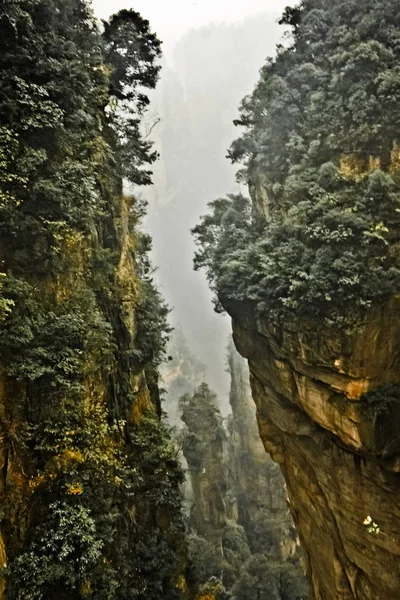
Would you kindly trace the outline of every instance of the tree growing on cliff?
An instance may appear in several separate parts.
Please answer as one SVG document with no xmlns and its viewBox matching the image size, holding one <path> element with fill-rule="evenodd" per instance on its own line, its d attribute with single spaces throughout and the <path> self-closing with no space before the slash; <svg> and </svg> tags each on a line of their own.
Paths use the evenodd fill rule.
<svg viewBox="0 0 400 600">
<path fill-rule="evenodd" d="M 104 22 L 103 42 L 105 63 L 112 66 L 109 80 L 110 94 L 118 100 L 114 114 L 114 121 L 113 128 L 117 163 L 121 169 L 121 175 L 138 184 L 151 184 L 151 172 L 142 168 L 143 164 L 153 162 L 158 156 L 156 152 L 152 150 L 152 143 L 142 137 L 140 131 L 141 118 L 145 109 L 149 103 L 148 96 L 144 93 L 145 89 L 155 89 L 161 67 L 156 61 L 161 55 L 161 43 L 156 36 L 150 29 L 149 23 L 133 10 L 122 10 L 117 14 L 112 16 L 109 22 Z"/>
<path fill-rule="evenodd" d="M 304 0 L 297 10 L 287 9 L 282 21 L 294 28 L 290 47 L 279 47 L 276 59 L 267 60 L 255 91 L 243 100 L 237 124 L 246 130 L 232 145 L 228 155 L 235 162 L 242 162 L 241 177 L 248 181 L 255 203 L 251 222 L 240 223 L 241 237 L 224 224 L 234 202 L 233 198 L 211 204 L 212 213 L 194 230 L 199 246 L 194 266 L 205 268 L 213 289 L 221 302 L 249 300 L 276 322 L 286 318 L 321 318 L 328 324 L 347 324 L 374 305 L 383 302 L 400 289 L 400 259 L 397 247 L 400 202 L 398 137 L 400 129 L 400 107 L 392 105 L 400 91 L 399 64 L 399 16 L 392 2 L 387 0 L 354 2 Z"/>
<path fill-rule="evenodd" d="M 155 87 L 160 44 L 141 16 L 129 10 L 114 16 L 102 37 L 86 0 L 18 0 L 0 5 L 0 112 L 0 246 L 1 276 L 0 319 L 0 357 L 2 377 L 1 430 L 5 460 L 1 490 L 1 535 L 7 554 L 7 597 L 11 600 L 76 600 L 89 597 L 99 600 L 181 597 L 184 586 L 177 585 L 186 565 L 179 486 L 183 476 L 177 460 L 177 448 L 156 414 L 160 412 L 155 371 L 165 346 L 166 311 L 147 271 L 146 244 L 138 229 L 137 202 L 122 195 L 122 176 L 136 183 L 147 183 L 150 175 L 145 168 L 156 156 L 141 136 L 138 123 L 146 103 L 139 86 Z M 122 67 L 116 56 L 124 57 Z"/>
<path fill-rule="evenodd" d="M 196 389 L 193 395 L 186 394 L 180 398 L 179 402 L 181 413 L 181 419 L 185 423 L 186 427 L 182 434 L 182 442 L 183 452 L 190 469 L 197 471 L 201 470 L 204 465 L 204 456 L 209 449 L 212 442 L 216 442 L 222 449 L 222 443 L 226 436 L 216 394 L 212 392 L 207 384 L 203 382 Z"/>
</svg>

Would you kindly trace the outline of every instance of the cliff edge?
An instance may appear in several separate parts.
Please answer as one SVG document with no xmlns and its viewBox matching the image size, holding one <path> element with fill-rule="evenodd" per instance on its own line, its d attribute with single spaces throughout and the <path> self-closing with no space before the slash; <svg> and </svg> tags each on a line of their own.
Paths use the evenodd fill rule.
<svg viewBox="0 0 400 600">
<path fill-rule="evenodd" d="M 237 124 L 245 129 L 229 150 L 231 161 L 240 163 L 239 180 L 248 186 L 251 200 L 239 193 L 209 203 L 210 212 L 193 231 L 199 248 L 195 258 L 195 268 L 205 268 L 215 296 L 216 310 L 224 309 L 232 316 L 235 344 L 249 362 L 261 436 L 268 452 L 280 464 L 286 480 L 293 516 L 303 545 L 313 600 L 387 600 L 399 597 L 400 577 L 398 562 L 400 547 L 399 409 L 400 207 L 400 115 L 399 111 L 400 17 L 389 0 L 354 2 L 304 0 L 294 8 L 286 8 L 280 22 L 290 28 L 288 45 L 278 47 L 275 59 L 267 59 L 254 92 L 242 101 Z"/>
<path fill-rule="evenodd" d="M 398 358 L 399 301 L 394 299 L 390 306 L 384 308 L 350 337 L 342 334 L 323 336 L 321 331 L 311 327 L 301 332 L 287 328 L 277 330 L 255 317 L 250 308 L 245 311 L 242 306 L 231 306 L 235 342 L 240 352 L 248 359 L 251 372 L 253 397 L 256 403 L 260 433 L 266 449 L 280 465 L 286 479 L 291 509 L 301 541 L 312 587 L 312 599 L 394 599 L 400 588 L 400 576 L 398 567 L 400 519 L 399 502 L 400 493 L 398 421 L 400 405 L 394 401 L 382 407 L 361 400 L 362 394 L 372 387 L 377 388 L 382 383 L 399 379 Z M 370 531 L 364 522 L 369 517 L 379 526 L 379 532 Z"/>
</svg>

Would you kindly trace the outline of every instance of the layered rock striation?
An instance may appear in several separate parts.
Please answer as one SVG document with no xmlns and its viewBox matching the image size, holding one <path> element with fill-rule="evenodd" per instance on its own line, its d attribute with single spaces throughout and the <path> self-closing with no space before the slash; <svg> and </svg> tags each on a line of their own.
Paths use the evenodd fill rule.
<svg viewBox="0 0 400 600">
<path fill-rule="evenodd" d="M 230 302 L 227 308 L 233 317 L 234 338 L 238 349 L 249 361 L 253 396 L 256 404 L 260 434 L 266 449 L 280 465 L 286 480 L 291 509 L 304 551 L 305 560 L 312 588 L 311 597 L 316 600 L 389 600 L 397 597 L 400 589 L 400 507 L 400 439 L 398 431 L 400 404 L 392 397 L 386 404 L 374 403 L 372 390 L 387 389 L 381 385 L 399 382 L 399 321 L 400 300 L 395 298 L 388 304 L 375 311 L 351 333 L 324 329 L 315 323 L 289 324 L 276 328 L 257 316 L 251 304 Z M 367 527 L 371 520 L 378 528 Z"/>
<path fill-rule="evenodd" d="M 260 72 L 260 80 L 252 94 L 243 100 L 236 123 L 245 129 L 229 150 L 231 160 L 240 164 L 239 179 L 248 183 L 251 201 L 238 194 L 209 204 L 210 212 L 193 231 L 199 248 L 195 258 L 195 268 L 205 268 L 216 297 L 216 308 L 225 308 L 232 317 L 235 343 L 240 353 L 248 359 L 261 436 L 267 450 L 281 467 L 286 480 L 291 509 L 304 550 L 313 600 L 388 600 L 400 596 L 400 516 L 399 435 L 400 414 L 399 327 L 400 254 L 399 233 L 400 195 L 399 144 L 399 97 L 400 24 L 398 12 L 389 0 L 342 1 L 338 0 L 304 0 L 293 8 L 286 8 L 280 22 L 290 28 L 288 46 L 279 46 L 275 58 L 267 60 Z"/>
<path fill-rule="evenodd" d="M 228 472 L 228 487 L 231 504 L 235 506 L 236 520 L 244 529 L 250 540 L 259 537 L 259 527 L 269 529 L 272 549 L 284 559 L 295 556 L 298 550 L 297 536 L 295 533 L 288 509 L 286 486 L 278 466 L 267 456 L 259 435 L 249 379 L 249 370 L 246 362 L 235 349 L 233 343 L 228 347 L 228 361 L 231 378 L 230 401 L 233 416 L 228 426 L 229 434 L 226 451 L 226 464 Z"/>
</svg>

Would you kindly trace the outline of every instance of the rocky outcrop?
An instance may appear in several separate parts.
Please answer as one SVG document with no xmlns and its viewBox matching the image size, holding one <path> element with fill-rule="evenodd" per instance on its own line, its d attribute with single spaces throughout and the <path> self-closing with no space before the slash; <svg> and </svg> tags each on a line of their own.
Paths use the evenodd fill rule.
<svg viewBox="0 0 400 600">
<path fill-rule="evenodd" d="M 183 432 L 183 453 L 189 469 L 193 502 L 190 511 L 190 522 L 192 527 L 197 534 L 205 538 L 220 550 L 222 557 L 222 536 L 227 519 L 225 502 L 226 486 L 226 476 L 223 459 L 223 452 L 226 435 L 223 427 L 222 420 L 216 401 L 216 397 L 204 382 L 196 390 L 193 396 L 185 396 L 181 399 L 182 409 L 182 420 L 185 424 L 187 429 Z"/>
<path fill-rule="evenodd" d="M 229 424 L 229 434 L 226 463 L 229 476 L 229 488 L 231 496 L 237 504 L 237 521 L 244 529 L 249 538 L 255 537 L 258 523 L 266 527 L 269 522 L 271 529 L 272 549 L 281 554 L 283 559 L 294 556 L 298 550 L 297 536 L 294 531 L 293 522 L 289 513 L 285 483 L 279 468 L 265 452 L 258 431 L 254 403 L 252 398 L 249 380 L 249 372 L 246 362 L 237 352 L 232 342 L 228 350 L 228 361 L 231 378 L 230 403 L 232 410 L 232 418 Z"/>
<path fill-rule="evenodd" d="M 363 394 L 400 381 L 399 359 L 400 355 L 400 298 L 394 298 L 389 304 L 369 314 L 352 333 L 324 328 L 316 323 L 286 324 L 277 329 L 258 316 L 251 304 L 229 302 L 226 307 L 233 318 L 234 340 L 239 351 L 249 362 L 253 397 L 256 404 L 260 434 L 266 449 L 280 466 L 285 477 L 291 510 L 304 551 L 304 555 L 311 585 L 311 599 L 316 600 L 391 600 L 398 597 L 400 586 L 400 440 L 399 431 L 400 403 L 393 398 L 375 403 Z M 375 523 L 376 527 L 367 527 L 366 519 Z"/>
<path fill-rule="evenodd" d="M 108 242 L 113 244 L 115 258 L 108 288 L 101 279 L 102 271 L 91 273 L 90 266 L 93 253 L 100 251 L 98 240 L 79 239 L 79 245 L 71 242 L 65 255 L 73 266 L 55 280 L 51 278 L 36 283 L 35 293 L 55 312 L 80 289 L 97 276 L 103 285 L 97 295 L 95 308 L 107 317 L 106 331 L 113 335 L 113 354 L 108 356 L 106 348 L 100 346 L 98 340 L 85 346 L 85 361 L 77 375 L 79 387 L 74 397 L 75 404 L 71 411 L 76 419 L 74 428 L 58 442 L 57 453 L 50 447 L 46 454 L 38 452 L 32 433 L 38 426 L 32 416 L 33 408 L 26 414 L 19 405 L 41 406 L 46 383 L 19 382 L 1 364 L 0 375 L 0 498 L 3 510 L 0 532 L 0 599 L 17 597 L 9 589 L 8 579 L 10 563 L 29 546 L 36 532 L 41 530 L 50 492 L 56 497 L 57 492 L 63 501 L 82 497 L 87 490 L 95 492 L 90 468 L 93 455 L 103 462 L 95 480 L 101 508 L 104 480 L 108 469 L 113 470 L 110 503 L 124 485 L 113 448 L 116 440 L 124 454 L 125 466 L 133 455 L 138 464 L 133 468 L 146 487 L 148 481 L 138 473 L 138 465 L 144 464 L 149 485 L 161 490 L 164 480 L 160 470 L 154 474 L 148 472 L 146 462 L 150 460 L 159 467 L 166 464 L 167 479 L 177 477 L 172 486 L 168 483 L 168 494 L 180 499 L 178 487 L 181 477 L 174 450 L 168 458 L 169 435 L 161 427 L 159 416 L 161 412 L 155 365 L 147 358 L 141 361 L 137 358 L 140 327 L 139 307 L 144 288 L 135 254 L 140 234 L 130 213 L 131 199 L 123 196 L 115 201 L 115 218 L 108 218 L 106 231 Z M 179 507 L 172 509 L 165 502 L 151 504 L 146 490 L 140 501 L 137 492 L 124 502 L 124 510 L 131 515 L 130 526 L 148 527 L 149 534 L 165 532 L 166 546 L 179 556 L 177 570 L 171 565 L 171 585 L 175 587 L 185 568 L 185 551 L 183 535 L 173 522 L 181 520 Z M 58 480 L 65 476 L 74 468 L 75 479 L 66 492 L 56 487 Z M 57 435 L 58 417 L 42 408 L 43 420 L 48 419 Z M 88 448 L 83 432 L 93 428 L 94 435 Z M 64 401 L 61 391 L 58 397 L 60 404 Z M 116 421 L 112 428 L 108 423 L 112 418 Z M 67 414 L 68 404 L 63 414 Z"/>
</svg>

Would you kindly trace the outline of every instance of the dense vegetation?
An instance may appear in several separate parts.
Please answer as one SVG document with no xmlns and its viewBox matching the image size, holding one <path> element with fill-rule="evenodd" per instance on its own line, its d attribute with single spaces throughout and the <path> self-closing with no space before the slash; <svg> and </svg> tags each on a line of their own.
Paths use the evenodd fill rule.
<svg viewBox="0 0 400 600">
<path fill-rule="evenodd" d="M 191 394 L 185 394 L 181 399 L 182 419 L 186 425 L 181 434 L 184 455 L 187 461 L 193 488 L 193 502 L 189 523 L 191 532 L 189 536 L 190 580 L 193 588 L 198 590 L 199 598 L 213 598 L 217 600 L 255 600 L 301 600 L 307 598 L 307 586 L 296 555 L 284 561 L 281 553 L 282 531 L 287 523 L 280 523 L 280 514 L 270 515 L 265 511 L 256 518 L 240 518 L 246 513 L 249 490 L 238 488 L 235 455 L 238 450 L 238 429 L 240 423 L 231 422 L 228 431 L 224 426 L 215 395 L 204 382 Z M 243 457 L 243 467 L 249 471 L 249 478 L 256 486 L 262 470 L 268 469 L 266 455 L 264 464 L 257 466 L 251 456 Z M 243 504 L 238 516 L 230 513 L 229 506 L 237 501 Z M 266 496 L 271 493 L 265 478 L 265 486 L 261 492 Z"/>
<path fill-rule="evenodd" d="M 243 100 L 236 124 L 245 128 L 244 135 L 232 144 L 229 154 L 232 161 L 243 163 L 238 178 L 248 184 L 253 198 L 254 211 L 245 197 L 235 196 L 210 203 L 211 213 L 193 230 L 200 248 L 194 261 L 197 268 L 204 267 L 220 301 L 249 300 L 274 321 L 296 317 L 322 317 L 329 323 L 349 322 L 362 311 L 385 300 L 400 288 L 400 264 L 397 233 L 400 210 L 399 146 L 400 116 L 398 101 L 400 90 L 400 17 L 395 5 L 388 0 L 367 0 L 361 3 L 356 0 L 305 0 L 296 8 L 286 10 L 281 22 L 291 28 L 291 43 L 280 46 L 275 59 L 269 59 L 261 70 L 260 80 L 252 95 Z"/>
<path fill-rule="evenodd" d="M 215 441 L 218 448 L 222 448 L 222 443 L 226 436 L 216 394 L 212 392 L 206 383 L 202 383 L 196 389 L 193 394 L 186 394 L 180 398 L 181 419 L 185 423 L 186 427 L 183 434 L 183 452 L 190 469 L 194 471 L 199 471 L 203 468 L 205 461 L 205 454 L 210 451 L 210 447 Z"/>
<path fill-rule="evenodd" d="M 156 369 L 165 350 L 167 310 L 152 281 L 148 258 L 149 240 L 137 229 L 142 207 L 122 193 L 123 177 L 138 185 L 151 182 L 148 167 L 157 157 L 139 131 L 142 115 L 149 100 L 143 91 L 156 85 L 161 44 L 135 11 L 120 11 L 100 31 L 85 0 L 18 0 L 0 3 L 0 236 L 1 286 L 0 290 L 1 434 L 1 550 L 9 600 L 69 600 L 89 597 L 97 600 L 178 598 L 184 588 L 180 575 L 184 571 L 183 526 L 179 486 L 182 480 L 176 448 L 160 419 Z"/>
</svg>

